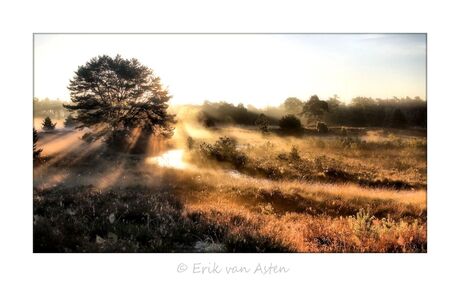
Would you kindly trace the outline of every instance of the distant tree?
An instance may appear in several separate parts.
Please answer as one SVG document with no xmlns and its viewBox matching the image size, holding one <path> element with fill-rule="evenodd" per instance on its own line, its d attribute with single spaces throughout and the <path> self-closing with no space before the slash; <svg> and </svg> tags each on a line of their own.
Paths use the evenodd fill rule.
<svg viewBox="0 0 460 286">
<path fill-rule="evenodd" d="M 318 96 L 314 95 L 310 97 L 310 98 L 304 105 L 301 114 L 305 116 L 311 120 L 312 121 L 320 121 L 322 116 L 325 112 L 329 111 L 328 103 L 326 101 L 320 100 Z"/>
<path fill-rule="evenodd" d="M 51 117 L 46 117 L 43 122 L 42 125 L 42 129 L 45 130 L 50 131 L 55 129 L 56 123 L 53 123 L 51 119 L 49 118 Z"/>
<path fill-rule="evenodd" d="M 268 127 L 269 121 L 266 115 L 262 113 L 261 112 L 255 122 L 255 125 L 264 133 L 268 132 Z"/>
<path fill-rule="evenodd" d="M 64 126 L 67 128 L 71 128 L 76 127 L 78 120 L 77 122 L 76 118 L 71 115 L 68 115 L 65 120 L 64 122 Z"/>
<path fill-rule="evenodd" d="M 216 123 L 214 118 L 209 114 L 207 112 L 201 111 L 198 115 L 198 121 L 204 126 L 208 128 L 210 128 L 215 127 Z"/>
<path fill-rule="evenodd" d="M 33 128 L 33 158 L 34 162 L 38 160 L 42 151 L 42 149 L 38 149 L 36 144 L 37 144 L 39 137 L 38 139 L 38 134 L 35 128 Z"/>
<path fill-rule="evenodd" d="M 295 97 L 289 97 L 284 101 L 283 106 L 287 113 L 292 114 L 298 114 L 302 112 L 303 104 L 303 102 L 299 99 Z"/>
<path fill-rule="evenodd" d="M 289 131 L 299 130 L 301 127 L 301 123 L 299 119 L 294 115 L 290 114 L 282 117 L 279 122 L 279 125 L 282 130 Z"/>
<path fill-rule="evenodd" d="M 340 100 L 338 95 L 334 95 L 327 100 L 328 108 L 329 111 L 333 111 L 337 110 L 342 103 Z"/>
<path fill-rule="evenodd" d="M 401 110 L 401 109 L 398 108 L 394 110 L 391 122 L 391 126 L 397 128 L 402 128 L 406 127 L 407 123 L 407 120 L 404 114 Z"/>
<path fill-rule="evenodd" d="M 167 90 L 162 85 L 159 77 L 155 76 L 151 69 L 140 64 L 137 59 L 125 59 L 118 55 L 114 58 L 104 55 L 93 58 L 83 66 L 79 67 L 69 85 L 72 104 L 63 106 L 68 110 L 76 113 L 76 119 L 79 123 L 78 128 L 89 127 L 95 139 L 103 137 L 109 142 L 124 142 L 128 143 L 131 138 L 134 129 L 141 129 L 143 135 L 148 136 L 152 135 L 166 137 L 172 136 L 173 132 L 174 115 L 168 114 L 167 110 L 170 97 Z"/>
</svg>

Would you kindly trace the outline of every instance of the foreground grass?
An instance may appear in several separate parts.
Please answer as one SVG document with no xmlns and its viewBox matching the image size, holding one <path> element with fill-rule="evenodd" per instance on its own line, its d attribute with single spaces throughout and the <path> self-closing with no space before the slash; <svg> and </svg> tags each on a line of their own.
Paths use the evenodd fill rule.
<svg viewBox="0 0 460 286">
<path fill-rule="evenodd" d="M 337 137 L 296 138 L 261 135 L 254 131 L 231 129 L 213 131 L 194 130 L 195 141 L 214 142 L 222 133 L 240 136 L 238 150 L 248 157 L 247 163 L 237 170 L 224 162 L 196 160 L 195 148 L 187 154 L 190 166 L 184 170 L 162 168 L 148 163 L 143 157 L 132 155 L 105 153 L 96 147 L 81 146 L 57 149 L 75 141 L 73 134 L 49 139 L 42 147 L 57 145 L 43 164 L 34 168 L 34 252 L 427 252 L 426 212 L 426 139 L 400 135 L 396 136 L 377 133 L 365 133 L 368 138 L 354 139 L 350 144 Z M 291 152 L 294 145 L 299 152 Z"/>
<path fill-rule="evenodd" d="M 263 252 L 426 252 L 426 210 L 423 192 L 398 193 L 387 191 L 372 191 L 353 186 L 316 185 L 312 187 L 298 183 L 289 184 L 262 182 L 257 190 L 248 179 L 238 179 L 221 173 L 219 178 L 226 183 L 214 184 L 215 174 L 199 175 L 192 172 L 186 175 L 172 170 L 163 174 L 164 180 L 159 184 L 148 186 L 142 185 L 102 190 L 93 186 L 85 186 L 67 189 L 58 188 L 34 191 L 34 251 L 39 252 Z"/>
</svg>

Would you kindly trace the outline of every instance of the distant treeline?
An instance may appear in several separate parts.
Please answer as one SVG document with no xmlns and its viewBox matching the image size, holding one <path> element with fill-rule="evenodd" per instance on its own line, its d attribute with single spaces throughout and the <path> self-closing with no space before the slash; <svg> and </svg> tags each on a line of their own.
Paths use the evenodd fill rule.
<svg viewBox="0 0 460 286">
<path fill-rule="evenodd" d="M 324 121 L 331 125 L 361 126 L 390 127 L 419 127 L 426 128 L 427 124 L 427 103 L 418 97 L 414 98 L 408 98 L 376 99 L 364 97 L 359 97 L 353 98 L 350 104 L 344 104 L 339 101 L 337 97 L 333 97 L 328 100 L 329 112 L 324 113 Z"/>
<path fill-rule="evenodd" d="M 53 100 L 48 98 L 43 99 L 39 99 L 34 97 L 33 102 L 34 117 L 49 117 L 58 119 L 63 118 L 68 115 L 68 113 L 63 106 L 63 104 L 68 104 L 68 102 L 62 101 L 58 99 Z"/>
<path fill-rule="evenodd" d="M 257 125 L 256 122 L 262 113 L 268 125 L 278 125 L 281 118 L 286 115 L 292 114 L 299 118 L 305 126 L 315 126 L 318 121 L 322 121 L 331 126 L 378 127 L 394 127 L 398 128 L 411 127 L 427 128 L 427 103 L 418 97 L 410 98 L 375 99 L 367 97 L 355 97 L 347 104 L 341 101 L 337 95 L 321 101 L 317 96 L 312 96 L 306 102 L 294 97 L 287 98 L 279 107 L 257 108 L 251 105 L 245 106 L 241 104 L 236 105 L 225 102 L 212 102 L 206 101 L 200 108 L 199 120 L 206 126 L 213 126 L 217 124 Z M 67 117 L 69 113 L 63 108 L 64 101 L 59 100 L 43 99 L 34 98 L 34 117 L 49 117 L 58 119 Z"/>
<path fill-rule="evenodd" d="M 235 105 L 225 102 L 212 103 L 207 101 L 201 106 L 201 112 L 199 116 L 199 120 L 205 125 L 209 127 L 213 126 L 216 124 L 230 124 L 251 125 L 255 125 L 256 120 L 263 111 L 257 109 L 253 107 L 247 108 L 242 104 Z M 279 120 L 278 116 L 272 114 L 269 116 L 267 116 L 268 123 L 272 125 L 277 125 Z"/>
<path fill-rule="evenodd" d="M 278 107 L 271 107 L 260 109 L 254 107 L 250 105 L 246 107 L 242 104 L 235 105 L 225 102 L 216 102 L 218 103 L 205 102 L 201 108 L 200 119 L 206 126 L 212 126 L 216 124 L 227 124 L 256 125 L 256 120 L 261 114 L 265 115 L 269 125 L 278 125 L 280 118 L 288 114 L 292 114 L 301 119 L 304 125 L 314 126 L 319 121 L 324 122 L 331 126 L 378 127 L 393 127 L 397 128 L 414 127 L 426 128 L 427 124 L 427 106 L 426 102 L 418 97 L 414 98 L 408 98 L 376 99 L 365 97 L 357 97 L 352 99 L 350 103 L 346 104 L 340 101 L 339 96 L 334 96 L 326 100 L 321 100 L 316 96 L 312 96 L 309 100 L 305 101 L 292 97 L 286 99 L 285 102 Z"/>
</svg>

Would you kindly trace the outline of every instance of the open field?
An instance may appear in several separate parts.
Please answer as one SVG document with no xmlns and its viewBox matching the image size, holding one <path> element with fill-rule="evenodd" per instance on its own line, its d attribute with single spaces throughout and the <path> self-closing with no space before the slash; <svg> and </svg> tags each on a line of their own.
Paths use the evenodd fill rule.
<svg viewBox="0 0 460 286">
<path fill-rule="evenodd" d="M 173 138 L 166 142 L 153 142 L 148 155 L 115 153 L 99 143 L 86 143 L 80 139 L 83 133 L 75 131 L 40 132 L 38 146 L 43 149 L 43 162 L 34 167 L 34 251 L 40 252 L 427 252 L 426 165 L 426 131 L 367 128 L 349 129 L 346 134 L 334 129 L 327 135 L 308 135 L 308 130 L 297 136 L 281 134 L 272 126 L 267 134 L 255 129 L 232 126 L 205 128 L 186 121 L 179 121 Z"/>
</svg>

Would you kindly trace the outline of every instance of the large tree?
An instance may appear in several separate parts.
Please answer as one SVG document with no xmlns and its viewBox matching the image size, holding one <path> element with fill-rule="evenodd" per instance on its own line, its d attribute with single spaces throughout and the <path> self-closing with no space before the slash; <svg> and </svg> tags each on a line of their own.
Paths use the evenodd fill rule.
<svg viewBox="0 0 460 286">
<path fill-rule="evenodd" d="M 125 59 L 118 55 L 114 58 L 104 55 L 93 58 L 84 65 L 79 67 L 68 87 L 70 91 L 72 104 L 63 106 L 76 115 L 77 128 L 87 127 L 91 129 L 90 138 L 97 139 L 103 137 L 109 140 L 121 141 L 128 140 L 135 129 L 140 130 L 144 134 L 169 137 L 173 134 L 174 115 L 168 114 L 167 110 L 170 97 L 167 90 L 162 85 L 159 77 L 155 75 L 151 69 L 139 63 L 138 59 Z"/>
<path fill-rule="evenodd" d="M 283 106 L 286 111 L 291 114 L 299 114 L 301 111 L 302 113 L 302 108 L 304 103 L 299 99 L 295 97 L 289 97 L 284 101 Z"/>
<path fill-rule="evenodd" d="M 326 101 L 320 100 L 318 96 L 316 95 L 312 95 L 309 100 L 304 104 L 303 109 L 301 114 L 305 116 L 312 121 L 320 121 L 324 113 L 329 111 L 328 103 Z"/>
</svg>

